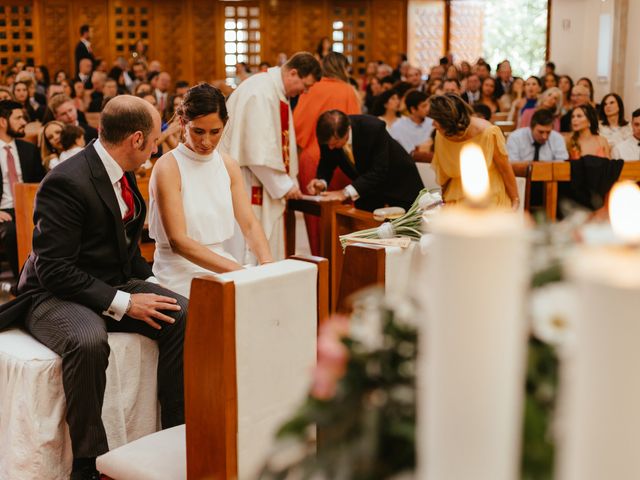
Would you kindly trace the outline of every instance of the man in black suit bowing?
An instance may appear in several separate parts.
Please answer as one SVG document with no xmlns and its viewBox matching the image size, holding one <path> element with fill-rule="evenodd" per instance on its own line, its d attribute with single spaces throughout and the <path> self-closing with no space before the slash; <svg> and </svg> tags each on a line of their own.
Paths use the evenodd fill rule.
<svg viewBox="0 0 640 480">
<path fill-rule="evenodd" d="M 321 154 L 316 176 L 306 187 L 310 194 L 322 193 L 326 197 L 343 201 L 350 199 L 354 201 L 357 208 L 371 211 L 384 206 L 398 206 L 408 209 L 424 187 L 414 161 L 404 148 L 388 134 L 385 123 L 375 117 L 367 115 L 347 115 L 337 109 L 323 113 L 318 119 L 316 133 L 320 146 Z M 354 182 L 343 190 L 325 192 L 337 166 Z"/>
<path fill-rule="evenodd" d="M 101 115 L 101 130 L 99 139 L 51 171 L 43 181 L 36 197 L 34 219 L 33 249 L 21 273 L 16 302 L 29 304 L 25 325 L 32 335 L 62 357 L 63 384 L 67 402 L 67 415 L 74 458 L 73 479 L 96 478 L 95 457 L 109 450 L 101 415 L 109 352 L 108 331 L 135 332 L 157 340 L 159 348 L 158 391 L 164 428 L 184 423 L 183 376 L 183 347 L 187 300 L 155 283 L 151 269 L 140 253 L 138 245 L 146 215 L 145 203 L 137 187 L 133 172 L 157 150 L 161 120 L 157 111 L 144 100 L 130 96 L 118 96 L 108 103 Z"/>
<path fill-rule="evenodd" d="M 37 183 L 41 181 L 46 172 L 42 164 L 39 151 L 34 144 L 18 139 L 25 136 L 25 127 L 27 123 L 22 105 L 13 101 L 5 100 L 0 102 L 0 165 L 2 172 L 2 181 L 0 185 L 0 237 L 16 282 L 19 268 L 18 262 L 13 190 L 14 184 L 19 182 L 32 183 Z"/>
</svg>

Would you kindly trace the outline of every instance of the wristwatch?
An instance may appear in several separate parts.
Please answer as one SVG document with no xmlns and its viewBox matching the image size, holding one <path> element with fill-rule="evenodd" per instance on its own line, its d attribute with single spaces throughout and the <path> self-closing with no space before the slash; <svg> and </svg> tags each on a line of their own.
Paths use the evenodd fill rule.
<svg viewBox="0 0 640 480">
<path fill-rule="evenodd" d="M 128 313 L 132 307 L 132 299 L 130 295 L 127 307 L 124 313 L 126 314 L 124 315 L 128 314 Z"/>
</svg>

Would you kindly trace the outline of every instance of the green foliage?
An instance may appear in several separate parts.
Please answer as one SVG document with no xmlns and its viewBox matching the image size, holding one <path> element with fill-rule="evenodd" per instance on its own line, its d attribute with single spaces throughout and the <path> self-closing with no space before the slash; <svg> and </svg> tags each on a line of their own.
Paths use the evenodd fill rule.
<svg viewBox="0 0 640 480">
<path fill-rule="evenodd" d="M 317 427 L 317 454 L 310 448 L 307 454 L 280 469 L 269 464 L 261 474 L 261 479 L 311 478 L 314 473 L 322 473 L 322 478 L 335 479 L 373 480 L 386 478 L 404 471 L 413 470 L 416 461 L 415 444 L 416 401 L 415 396 L 415 365 L 417 353 L 417 334 L 414 327 L 397 322 L 392 311 L 386 309 L 383 313 L 384 340 L 380 348 L 371 350 L 352 338 L 347 337 L 344 341 L 350 352 L 346 373 L 340 382 L 335 397 L 327 401 L 322 401 L 310 396 L 294 418 L 281 427 L 278 437 L 284 441 L 292 437 L 310 445 L 312 441 L 313 424 Z M 288 443 L 282 442 L 285 449 Z"/>
<path fill-rule="evenodd" d="M 542 480 L 552 478 L 554 462 L 554 446 L 552 437 L 553 417 L 558 381 L 558 359 L 552 347 L 532 337 L 529 343 L 523 433 L 522 479 L 527 480 Z"/>
<path fill-rule="evenodd" d="M 310 395 L 294 417 L 285 424 L 278 433 L 279 448 L 262 472 L 260 478 L 264 480 L 311 479 L 378 480 L 414 470 L 416 462 L 416 399 L 415 368 L 417 356 L 418 335 L 414 327 L 398 320 L 394 311 L 385 305 L 381 297 L 376 301 L 382 318 L 383 340 L 378 348 L 370 348 L 348 336 L 343 341 L 349 352 L 346 373 L 339 382 L 336 395 L 327 401 L 319 400 Z M 526 394 L 523 422 L 522 478 L 526 480 L 539 480 L 552 478 L 554 452 L 551 430 L 558 378 L 558 360 L 552 347 L 532 337 L 529 344 L 526 384 Z"/>
<path fill-rule="evenodd" d="M 485 6 L 485 17 L 483 49 L 486 61 L 495 69 L 498 63 L 505 59 L 509 59 L 515 76 L 521 76 L 538 75 L 545 61 L 548 0 L 484 0 Z"/>
</svg>

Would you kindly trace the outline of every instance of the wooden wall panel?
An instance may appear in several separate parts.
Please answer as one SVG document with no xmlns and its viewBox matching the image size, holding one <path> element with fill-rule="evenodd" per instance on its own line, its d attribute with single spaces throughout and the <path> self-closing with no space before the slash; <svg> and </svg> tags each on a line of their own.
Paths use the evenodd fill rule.
<svg viewBox="0 0 640 480">
<path fill-rule="evenodd" d="M 175 80 L 184 79 L 191 82 L 224 78 L 224 2 L 213 0 L 0 0 L 0 6 L 23 5 L 33 6 L 33 27 L 34 43 L 33 54 L 36 64 L 42 63 L 48 66 L 52 74 L 61 68 L 73 77 L 75 73 L 74 48 L 79 39 L 79 27 L 86 23 L 93 27 L 92 47 L 96 57 L 105 59 L 110 68 L 118 55 L 130 59 L 129 46 L 140 38 L 149 43 L 148 59 L 158 59 Z M 261 29 L 261 57 L 273 65 L 279 52 L 290 54 L 300 50 L 315 51 L 319 38 L 332 35 L 332 21 L 341 7 L 366 8 L 366 25 L 361 33 L 365 34 L 364 45 L 365 59 L 391 61 L 394 54 L 406 50 L 407 38 L 407 0 L 251 0 L 260 6 Z M 7 25 L 5 33 L 9 41 L 13 26 Z"/>
<path fill-rule="evenodd" d="M 201 2 L 193 0 L 191 19 L 192 27 L 191 47 L 193 51 L 193 76 L 192 81 L 210 81 L 217 78 L 224 78 L 224 66 L 221 60 L 223 53 L 216 54 L 222 47 L 223 30 L 220 20 L 223 16 L 222 6 L 212 2 Z"/>
<path fill-rule="evenodd" d="M 331 37 L 331 22 L 329 14 L 329 4 L 325 1 L 312 0 L 306 1 L 302 0 L 298 0 L 298 18 L 297 22 L 300 27 L 300 32 L 298 36 L 298 42 L 286 51 L 290 54 L 296 51 L 303 50 L 311 52 L 315 52 L 320 38 L 326 36 Z"/>
<path fill-rule="evenodd" d="M 372 24 L 370 32 L 370 37 L 369 60 L 382 60 L 388 63 L 392 62 L 396 54 L 402 52 L 407 53 L 407 0 L 373 0 L 371 10 L 371 20 Z"/>
<path fill-rule="evenodd" d="M 42 18 L 40 29 L 40 40 L 41 56 L 40 61 L 49 67 L 51 76 L 55 75 L 55 72 L 60 69 L 70 73 L 72 70 L 73 61 L 68 52 L 68 45 L 70 34 L 70 25 L 73 23 L 71 17 L 71 6 L 65 2 L 58 3 L 48 2 L 41 7 Z"/>
<path fill-rule="evenodd" d="M 279 53 L 284 52 L 288 54 L 292 54 L 292 48 L 296 43 L 296 34 L 300 27 L 297 17 L 296 1 L 292 0 L 281 0 L 277 2 L 266 2 L 263 9 L 263 23 L 264 27 L 263 34 L 264 38 L 263 45 L 263 60 L 274 66 Z"/>
<path fill-rule="evenodd" d="M 111 54 L 110 45 L 113 44 L 109 27 L 109 14 L 107 1 L 82 1 L 74 0 L 68 3 L 73 4 L 74 10 L 73 20 L 70 24 L 70 31 L 68 43 L 70 63 L 71 67 L 67 72 L 71 77 L 75 75 L 74 53 L 75 47 L 79 40 L 79 30 L 81 25 L 86 24 L 92 26 L 93 34 L 91 42 L 92 50 L 96 58 L 101 58 L 106 60 L 110 65 L 114 59 Z M 45 4 L 49 2 L 44 1 Z"/>
<path fill-rule="evenodd" d="M 191 72 L 187 65 L 191 60 L 190 53 L 193 49 L 185 39 L 189 38 L 187 34 L 188 30 L 187 19 L 188 10 L 183 2 L 165 1 L 154 3 L 154 27 L 152 41 L 152 48 L 150 52 L 154 58 L 162 58 L 161 62 L 164 69 L 171 73 L 173 82 L 191 77 Z"/>
</svg>

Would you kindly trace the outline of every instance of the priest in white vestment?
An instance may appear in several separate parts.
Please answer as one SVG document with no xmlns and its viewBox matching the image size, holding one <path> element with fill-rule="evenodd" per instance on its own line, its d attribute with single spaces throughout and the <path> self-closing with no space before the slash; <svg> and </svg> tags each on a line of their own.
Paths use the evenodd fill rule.
<svg viewBox="0 0 640 480">
<path fill-rule="evenodd" d="M 321 65 L 312 54 L 305 52 L 296 53 L 283 67 L 273 67 L 262 73 L 255 74 L 243 82 L 230 96 L 227 102 L 229 117 L 220 145 L 222 151 L 238 161 L 241 167 L 254 212 L 260 221 L 268 239 L 274 260 L 285 259 L 284 213 L 287 199 L 300 198 L 301 194 L 297 180 L 298 164 L 296 141 L 293 119 L 289 99 L 307 91 L 321 76 Z M 225 248 L 241 263 L 252 263 L 252 254 L 247 250 L 241 233 L 225 244 Z"/>
</svg>

